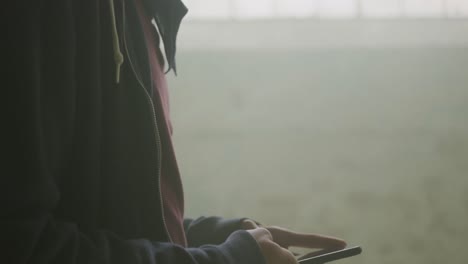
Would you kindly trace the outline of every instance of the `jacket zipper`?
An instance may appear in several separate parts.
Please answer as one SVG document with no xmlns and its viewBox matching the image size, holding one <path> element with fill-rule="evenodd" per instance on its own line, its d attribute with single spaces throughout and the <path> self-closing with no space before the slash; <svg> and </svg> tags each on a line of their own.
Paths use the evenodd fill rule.
<svg viewBox="0 0 468 264">
<path fill-rule="evenodd" d="M 155 137 L 157 153 L 158 156 L 157 161 L 157 188 L 159 192 L 160 203 L 162 220 L 165 233 L 170 242 L 173 243 L 173 241 L 168 230 L 165 218 L 164 211 L 163 197 L 161 189 L 161 157 L 162 153 L 161 148 L 161 143 L 159 129 L 157 125 L 157 118 L 154 105 L 150 95 L 142 82 L 136 72 L 128 49 L 126 38 L 125 28 L 126 22 L 125 5 L 125 1 L 122 1 L 123 25 L 123 39 L 125 51 L 131 68 L 138 82 L 140 87 L 143 91 L 147 100 L 148 104 L 151 109 L 153 115 L 153 119 L 152 119 Z"/>
</svg>

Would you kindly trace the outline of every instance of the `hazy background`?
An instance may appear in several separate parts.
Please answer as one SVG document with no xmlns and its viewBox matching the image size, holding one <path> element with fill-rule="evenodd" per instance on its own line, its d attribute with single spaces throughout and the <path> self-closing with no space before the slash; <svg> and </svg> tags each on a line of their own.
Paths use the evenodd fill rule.
<svg viewBox="0 0 468 264">
<path fill-rule="evenodd" d="M 218 215 L 229 217 L 249 216 L 265 224 L 282 225 L 296 230 L 329 234 L 345 238 L 352 245 L 363 245 L 363 255 L 336 263 L 391 264 L 468 263 L 468 225 L 468 18 L 468 1 L 367 0 L 293 0 L 276 1 L 258 0 L 192 0 L 185 3 L 193 10 L 180 32 L 178 57 L 179 77 L 170 77 L 174 138 L 185 187 L 187 216 Z"/>
</svg>

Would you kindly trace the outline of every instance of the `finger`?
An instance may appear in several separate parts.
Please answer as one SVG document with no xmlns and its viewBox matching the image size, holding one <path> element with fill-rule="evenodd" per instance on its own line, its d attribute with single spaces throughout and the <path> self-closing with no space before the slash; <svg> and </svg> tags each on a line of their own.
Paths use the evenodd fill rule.
<svg viewBox="0 0 468 264">
<path fill-rule="evenodd" d="M 249 219 L 245 219 L 242 223 L 242 229 L 246 230 L 258 228 L 258 225 L 253 221 Z"/>
<path fill-rule="evenodd" d="M 297 233 L 289 230 L 277 227 L 270 227 L 266 229 L 268 229 L 272 235 L 275 242 L 285 248 L 291 247 L 291 246 L 307 248 L 339 249 L 346 247 L 346 242 L 340 239 L 333 237 L 316 234 Z"/>
<path fill-rule="evenodd" d="M 284 248 L 283 248 L 274 242 L 270 244 L 271 255 L 270 253 L 267 258 L 267 263 L 270 264 L 297 264 L 297 261 L 293 254 L 288 250 Z"/>
<path fill-rule="evenodd" d="M 268 264 L 297 264 L 297 260 L 296 259 L 290 251 L 282 247 L 273 241 L 271 240 L 260 240 L 260 244 L 259 242 L 260 248 L 262 253 L 265 258 L 265 263 Z M 251 232 L 250 229 L 249 232 Z"/>
<path fill-rule="evenodd" d="M 283 248 L 281 248 L 282 253 L 281 264 L 296 264 L 298 263 L 295 256 L 288 250 Z"/>
<path fill-rule="evenodd" d="M 346 247 L 346 243 L 344 240 L 333 237 L 316 234 L 293 233 L 290 240 L 289 246 L 293 246 L 309 248 L 319 248 L 333 250 L 340 249 Z"/>
<path fill-rule="evenodd" d="M 298 260 L 301 260 L 313 257 L 324 254 L 332 252 L 336 250 L 337 249 L 322 249 L 320 250 L 314 251 L 303 255 L 299 257 L 298 256 Z"/>
</svg>

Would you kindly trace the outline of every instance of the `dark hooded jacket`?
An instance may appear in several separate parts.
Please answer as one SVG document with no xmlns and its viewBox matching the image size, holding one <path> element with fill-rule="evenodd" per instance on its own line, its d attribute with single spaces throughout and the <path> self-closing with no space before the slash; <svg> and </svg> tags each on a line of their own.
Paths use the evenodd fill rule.
<svg viewBox="0 0 468 264">
<path fill-rule="evenodd" d="M 8 8 L 2 8 L 2 16 L 7 26 L 4 51 L 8 68 L 3 74 L 4 103 L 3 108 L 2 148 L 4 155 L 0 187 L 0 263 L 59 263 L 166 264 L 170 263 L 187 264 L 223 263 L 262 264 L 264 260 L 254 239 L 246 231 L 238 230 L 241 219 L 227 220 L 216 217 L 204 217 L 184 222 L 188 244 L 186 248 L 171 243 L 165 227 L 161 203 L 159 175 L 160 145 L 150 93 L 151 82 L 148 61 L 142 50 L 146 50 L 141 29 L 136 26 L 136 11 L 130 0 L 115 0 L 113 9 L 108 0 L 37 0 L 33 1 L 8 1 Z M 175 39 L 181 18 L 186 14 L 186 8 L 177 0 L 146 0 L 145 5 L 156 21 L 165 45 L 169 68 L 175 70 Z M 124 63 L 119 68 L 116 64 L 116 43 L 123 55 Z"/>
</svg>

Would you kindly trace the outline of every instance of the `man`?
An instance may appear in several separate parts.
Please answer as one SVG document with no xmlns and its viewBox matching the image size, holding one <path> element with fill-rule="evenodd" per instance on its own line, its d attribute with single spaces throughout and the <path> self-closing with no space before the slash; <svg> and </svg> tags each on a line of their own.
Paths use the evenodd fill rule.
<svg viewBox="0 0 468 264">
<path fill-rule="evenodd" d="M 0 263 L 101 263 L 136 264 L 149 263 L 206 264 L 210 263 L 231 264 L 280 264 L 296 263 L 293 254 L 286 249 L 290 246 L 331 249 L 342 248 L 345 244 L 342 240 L 310 234 L 302 234 L 275 227 L 261 227 L 254 221 L 247 219 L 224 220 L 218 217 L 202 217 L 195 220 L 183 219 L 183 192 L 171 139 L 172 128 L 169 117 L 163 55 L 159 48 L 159 36 L 151 22 L 154 18 L 165 47 L 165 53 L 169 70 L 175 70 L 175 40 L 180 21 L 187 11 L 180 0 L 37 0 L 33 1 L 13 1 L 4 17 L 11 23 L 7 30 L 8 73 L 5 80 L 7 124 L 4 152 L 9 156 L 2 178 L 0 228 L 1 246 Z"/>
</svg>

